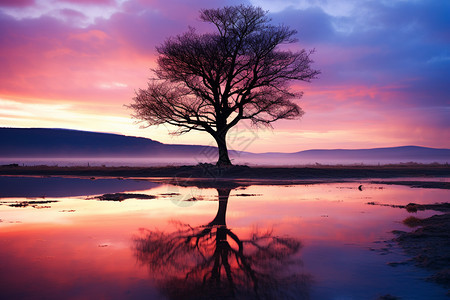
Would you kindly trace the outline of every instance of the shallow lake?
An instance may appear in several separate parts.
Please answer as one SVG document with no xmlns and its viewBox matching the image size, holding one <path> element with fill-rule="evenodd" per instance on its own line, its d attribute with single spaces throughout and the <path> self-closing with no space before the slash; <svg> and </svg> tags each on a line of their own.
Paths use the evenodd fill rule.
<svg viewBox="0 0 450 300">
<path fill-rule="evenodd" d="M 257 298 L 268 299 L 374 299 L 387 294 L 406 299 L 446 299 L 446 289 L 423 279 L 431 274 L 408 263 L 393 267 L 388 263 L 405 261 L 409 258 L 392 241 L 392 230 L 411 230 L 400 222 L 411 214 L 403 209 L 367 203 L 405 205 L 411 202 L 424 204 L 448 201 L 450 191 L 438 189 L 424 189 L 359 182 L 327 183 L 308 185 L 223 186 L 219 188 L 182 187 L 139 180 L 21 177 L 0 177 L 0 286 L 2 299 L 224 299 L 232 298 L 245 299 Z M 94 197 L 109 193 L 131 193 L 150 195 L 152 199 L 139 199 L 142 195 L 128 198 L 127 194 L 117 194 L 114 202 Z M 416 217 L 427 217 L 437 212 L 425 211 L 412 214 Z"/>
</svg>

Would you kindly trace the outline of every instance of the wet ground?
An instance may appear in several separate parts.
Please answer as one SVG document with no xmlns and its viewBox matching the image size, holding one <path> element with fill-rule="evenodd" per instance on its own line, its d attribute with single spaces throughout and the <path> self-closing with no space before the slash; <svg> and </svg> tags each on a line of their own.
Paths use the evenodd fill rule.
<svg viewBox="0 0 450 300">
<path fill-rule="evenodd" d="M 51 299 L 77 299 L 87 297 L 113 299 L 199 299 L 203 298 L 240 299 L 371 299 L 397 297 L 404 299 L 446 299 L 446 286 L 425 280 L 435 273 L 409 260 L 414 256 L 398 242 L 399 233 L 415 231 L 401 221 L 411 217 L 423 220 L 444 213 L 435 208 L 410 210 L 404 208 L 410 203 L 426 205 L 448 201 L 449 190 L 377 183 L 369 179 L 344 182 L 282 185 L 257 185 L 236 183 L 229 185 L 182 186 L 144 180 L 108 178 L 99 179 L 50 177 L 0 177 L 1 195 L 0 204 L 0 288 L 4 297 L 12 299 L 42 298 Z M 433 182 L 447 182 L 438 179 Z"/>
</svg>

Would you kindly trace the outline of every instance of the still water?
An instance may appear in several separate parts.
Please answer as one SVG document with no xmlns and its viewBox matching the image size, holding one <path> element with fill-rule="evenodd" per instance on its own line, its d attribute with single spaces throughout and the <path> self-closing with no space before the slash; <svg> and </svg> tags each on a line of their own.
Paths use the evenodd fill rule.
<svg viewBox="0 0 450 300">
<path fill-rule="evenodd" d="M 284 186 L 238 186 L 214 188 L 182 187 L 139 180 L 20 177 L 0 177 L 0 290 L 2 299 L 229 299 L 374 299 L 387 294 L 407 299 L 445 299 L 446 290 L 422 279 L 431 274 L 408 264 L 392 267 L 387 263 L 404 261 L 408 259 L 394 243 L 384 242 L 394 237 L 391 230 L 410 230 L 400 222 L 411 214 L 403 209 L 366 204 L 370 202 L 403 205 L 413 202 L 422 204 L 448 201 L 450 191 L 437 189 L 413 189 L 408 187 L 363 183 L 362 190 L 357 189 L 361 182 L 353 182 Z M 100 200 L 95 196 L 118 192 L 151 195 L 150 199 L 125 198 L 121 201 Z M 427 217 L 437 212 L 427 211 L 413 214 L 418 217 Z"/>
</svg>

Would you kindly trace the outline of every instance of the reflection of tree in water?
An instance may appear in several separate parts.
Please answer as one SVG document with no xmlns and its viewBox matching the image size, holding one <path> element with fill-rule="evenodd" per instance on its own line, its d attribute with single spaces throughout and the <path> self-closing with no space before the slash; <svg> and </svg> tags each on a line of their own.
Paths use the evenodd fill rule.
<svg viewBox="0 0 450 300">
<path fill-rule="evenodd" d="M 218 189 L 219 199 L 219 206 L 217 214 L 211 222 L 204 226 L 192 227 L 188 224 L 177 224 L 178 230 L 172 233 L 143 230 L 142 235 L 135 238 L 135 254 L 139 261 L 148 266 L 151 273 L 158 281 L 163 292 L 172 299 L 226 299 L 231 298 L 260 299 L 308 299 L 308 291 L 311 281 L 309 275 L 295 273 L 295 268 L 299 266 L 300 260 L 294 257 L 300 250 L 301 244 L 298 240 L 291 238 L 274 236 L 271 231 L 252 233 L 249 239 L 241 239 L 226 226 L 225 218 L 229 194 L 231 189 L 227 188 Z"/>
</svg>

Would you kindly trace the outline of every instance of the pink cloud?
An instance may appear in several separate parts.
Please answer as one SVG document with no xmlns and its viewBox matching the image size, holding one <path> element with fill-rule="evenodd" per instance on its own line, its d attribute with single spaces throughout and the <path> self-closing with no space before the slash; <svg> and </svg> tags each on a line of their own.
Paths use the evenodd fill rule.
<svg viewBox="0 0 450 300">
<path fill-rule="evenodd" d="M 44 17 L 39 19 L 18 21 L 10 19 L 2 22 L 7 25 L 0 50 L 1 56 L 0 60 L 3 67 L 0 71 L 0 91 L 3 95 L 16 96 L 22 95 L 29 98 L 52 99 L 62 99 L 80 102 L 105 101 L 127 102 L 132 95 L 133 88 L 127 91 L 101 88 L 102 84 L 113 82 L 120 82 L 124 85 L 139 83 L 143 84 L 148 76 L 147 72 L 152 57 L 140 57 L 127 53 L 125 45 L 121 44 L 121 40 L 117 38 L 117 34 L 113 30 L 109 33 L 95 28 L 75 28 L 54 19 Z"/>
<path fill-rule="evenodd" d="M 116 13 L 109 19 L 102 19 L 87 28 L 77 28 L 68 23 L 45 16 L 35 19 L 15 20 L 7 17 L 0 20 L 3 34 L 0 38 L 2 42 L 0 61 L 3 67 L 0 71 L 0 93 L 16 99 L 21 95 L 27 98 L 46 99 L 50 101 L 61 99 L 80 103 L 96 101 L 100 105 L 104 103 L 116 103 L 119 111 L 123 109 L 122 104 L 129 103 L 134 94 L 134 90 L 145 86 L 147 78 L 151 75 L 150 70 L 155 60 L 155 46 L 161 43 L 167 37 L 184 31 L 192 20 L 186 20 L 189 10 L 185 6 L 183 18 L 174 15 L 170 18 L 164 18 L 156 5 L 153 9 L 150 2 L 135 2 L 139 6 L 122 13 Z M 83 14 L 75 10 L 63 9 L 62 13 L 70 18 L 84 18 Z M 198 15 L 198 8 L 190 7 L 191 15 Z M 164 11 L 169 15 L 170 7 L 164 7 Z"/>
<path fill-rule="evenodd" d="M 113 0 L 58 0 L 58 2 L 71 3 L 79 5 L 114 5 L 117 3 Z"/>
<path fill-rule="evenodd" d="M 24 7 L 31 6 L 35 4 L 35 0 L 3 0 L 1 1 L 0 2 L 0 7 Z"/>
</svg>

